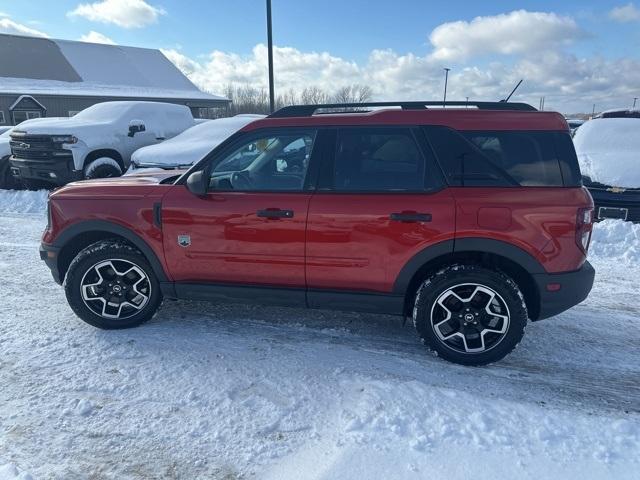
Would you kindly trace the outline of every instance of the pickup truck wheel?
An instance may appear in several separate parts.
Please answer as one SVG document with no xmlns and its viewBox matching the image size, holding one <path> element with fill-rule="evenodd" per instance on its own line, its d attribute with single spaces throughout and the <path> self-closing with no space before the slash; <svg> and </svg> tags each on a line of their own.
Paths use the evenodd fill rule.
<svg viewBox="0 0 640 480">
<path fill-rule="evenodd" d="M 90 162 L 85 168 L 84 173 L 85 179 L 109 178 L 114 177 L 118 177 L 122 175 L 122 169 L 116 160 L 110 157 L 100 157 Z"/>
<path fill-rule="evenodd" d="M 515 282 L 503 273 L 475 265 L 452 265 L 430 276 L 419 288 L 416 296 L 413 313 L 414 324 L 423 342 L 445 360 L 465 365 L 485 365 L 502 359 L 516 347 L 523 337 L 528 316 L 524 298 Z"/>
<path fill-rule="evenodd" d="M 75 313 L 83 320 L 93 326 L 104 329 L 119 329 L 137 326 L 153 317 L 162 302 L 162 296 L 159 284 L 151 267 L 142 253 L 130 245 L 116 240 L 104 240 L 91 245 L 80 252 L 72 262 L 65 277 L 64 287 L 68 302 Z"/>
</svg>

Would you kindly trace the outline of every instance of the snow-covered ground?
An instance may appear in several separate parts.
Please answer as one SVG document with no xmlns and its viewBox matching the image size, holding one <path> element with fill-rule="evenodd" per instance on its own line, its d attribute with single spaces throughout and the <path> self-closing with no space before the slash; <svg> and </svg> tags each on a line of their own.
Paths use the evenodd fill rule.
<svg viewBox="0 0 640 480">
<path fill-rule="evenodd" d="M 288 479 L 413 478 L 482 479 L 489 478 L 636 479 L 640 463 L 640 325 L 640 226 L 611 221 L 596 226 L 590 259 L 598 271 L 595 287 L 587 302 L 555 318 L 529 325 L 522 346 L 500 363 L 480 369 L 452 365 L 426 353 L 409 324 L 403 327 L 398 318 L 350 313 L 167 301 L 154 321 L 134 330 L 107 332 L 97 330 L 77 320 L 66 303 L 62 289 L 53 282 L 36 249 L 45 220 L 42 193 L 0 194 L 0 479 L 156 479 L 247 478 Z"/>
</svg>

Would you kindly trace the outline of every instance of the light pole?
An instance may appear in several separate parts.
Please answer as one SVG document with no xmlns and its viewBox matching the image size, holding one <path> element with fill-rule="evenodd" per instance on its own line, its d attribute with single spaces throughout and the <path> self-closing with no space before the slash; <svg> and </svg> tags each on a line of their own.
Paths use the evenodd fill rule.
<svg viewBox="0 0 640 480">
<path fill-rule="evenodd" d="M 444 68 L 445 74 L 444 92 L 443 103 L 443 107 L 447 106 L 446 105 L 447 88 L 448 80 L 448 74 L 451 69 L 446 67 Z"/>
<path fill-rule="evenodd" d="M 638 100 L 638 97 L 634 97 L 633 105 L 632 109 L 635 109 L 637 100 Z"/>
<path fill-rule="evenodd" d="M 268 47 L 268 65 L 269 87 L 269 92 L 270 112 L 273 113 L 275 109 L 274 79 L 273 68 L 273 52 L 272 27 L 271 0 L 266 0 L 267 18 L 267 25 Z"/>
</svg>

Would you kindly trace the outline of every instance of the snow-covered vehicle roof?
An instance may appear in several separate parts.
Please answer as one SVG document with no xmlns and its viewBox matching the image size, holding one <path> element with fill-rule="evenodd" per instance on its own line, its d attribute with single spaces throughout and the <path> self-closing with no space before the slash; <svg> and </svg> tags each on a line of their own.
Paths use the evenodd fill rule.
<svg viewBox="0 0 640 480">
<path fill-rule="evenodd" d="M 264 117 L 264 115 L 245 114 L 232 117 L 216 119 L 196 125 L 171 139 L 159 144 L 143 147 L 132 154 L 132 163 L 134 168 L 174 168 L 187 167 L 200 160 L 218 145 L 249 123 Z"/>
<path fill-rule="evenodd" d="M 640 119 L 632 118 L 598 118 L 587 122 L 578 129 L 573 139 L 582 173 L 593 181 L 607 185 L 628 188 L 640 188 Z"/>
<path fill-rule="evenodd" d="M 102 127 L 110 125 L 120 131 L 126 131 L 131 120 L 140 120 L 145 122 L 147 130 L 153 131 L 160 136 L 172 137 L 195 125 L 190 109 L 183 105 L 160 102 L 134 101 L 112 101 L 94 104 L 72 117 L 50 118 L 43 118 L 35 125 L 24 122 L 14 129 L 14 131 L 26 131 L 30 134 L 71 134 L 78 135 L 79 130 L 83 132 L 83 138 L 104 138 L 108 132 Z"/>
<path fill-rule="evenodd" d="M 640 118 L 640 109 L 633 109 L 620 108 L 616 109 L 611 109 L 603 111 L 596 115 L 594 118 Z"/>
</svg>

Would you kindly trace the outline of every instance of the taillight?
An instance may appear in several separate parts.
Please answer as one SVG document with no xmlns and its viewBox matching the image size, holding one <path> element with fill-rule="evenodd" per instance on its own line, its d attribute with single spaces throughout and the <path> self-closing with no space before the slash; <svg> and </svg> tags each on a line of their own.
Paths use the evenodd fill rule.
<svg viewBox="0 0 640 480">
<path fill-rule="evenodd" d="M 586 255 L 587 253 L 591 237 L 593 222 L 593 208 L 582 208 L 578 210 L 576 225 L 576 243 Z"/>
</svg>

